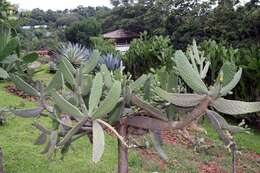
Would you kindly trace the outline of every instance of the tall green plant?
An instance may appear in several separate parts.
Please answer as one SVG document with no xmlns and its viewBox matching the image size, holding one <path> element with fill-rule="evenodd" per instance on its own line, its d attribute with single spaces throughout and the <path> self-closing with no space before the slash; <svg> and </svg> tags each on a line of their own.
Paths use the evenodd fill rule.
<svg viewBox="0 0 260 173">
<path fill-rule="evenodd" d="M 209 60 L 211 63 L 210 69 L 211 73 L 210 80 L 211 82 L 216 78 L 217 74 L 217 73 L 220 69 L 223 63 L 227 62 L 227 61 L 232 63 L 235 64 L 237 63 L 239 57 L 238 56 L 238 49 L 235 49 L 231 47 L 226 47 L 222 44 L 218 44 L 216 41 L 212 40 L 207 40 L 209 41 L 204 41 L 201 45 L 201 49 L 204 51 L 205 55 Z"/>
<path fill-rule="evenodd" d="M 171 58 L 173 55 L 173 49 L 170 42 L 169 38 L 161 36 L 155 36 L 150 38 L 149 39 L 147 34 L 145 32 L 141 37 L 140 39 L 136 39 L 132 42 L 128 51 L 125 55 L 124 60 L 124 64 L 126 65 L 126 69 L 135 77 L 141 76 L 141 74 L 150 72 L 151 69 L 158 69 L 166 65 L 167 69 L 171 69 L 173 64 Z"/>
<path fill-rule="evenodd" d="M 240 97 L 241 98 L 248 100 L 260 100 L 260 84 L 258 80 L 260 77 L 260 49 L 259 47 L 255 45 L 251 45 L 250 48 L 243 48 L 239 49 L 239 59 L 237 62 L 244 70 L 244 74 L 242 79 L 240 82 L 240 86 L 236 92 L 236 95 Z M 250 85 L 247 84 L 250 83 Z"/>
<path fill-rule="evenodd" d="M 100 51 L 101 55 L 112 54 L 115 56 L 119 56 L 120 54 L 120 52 L 116 50 L 115 46 L 113 42 L 114 41 L 108 40 L 103 39 L 105 38 L 99 37 L 91 37 L 90 39 L 91 43 L 91 47 L 94 49 L 96 49 Z"/>
</svg>

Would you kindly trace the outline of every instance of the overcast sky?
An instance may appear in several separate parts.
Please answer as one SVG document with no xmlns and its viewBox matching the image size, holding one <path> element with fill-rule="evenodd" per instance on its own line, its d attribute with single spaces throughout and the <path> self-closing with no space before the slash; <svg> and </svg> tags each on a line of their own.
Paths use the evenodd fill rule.
<svg viewBox="0 0 260 173">
<path fill-rule="evenodd" d="M 94 6 L 92 7 L 100 6 L 104 6 L 111 7 L 110 0 L 7 0 L 14 4 L 18 4 L 20 9 L 28 9 L 39 8 L 45 10 L 51 9 L 54 10 L 60 9 L 59 10 L 76 8 L 76 7 L 80 5 L 87 6 Z"/>
</svg>

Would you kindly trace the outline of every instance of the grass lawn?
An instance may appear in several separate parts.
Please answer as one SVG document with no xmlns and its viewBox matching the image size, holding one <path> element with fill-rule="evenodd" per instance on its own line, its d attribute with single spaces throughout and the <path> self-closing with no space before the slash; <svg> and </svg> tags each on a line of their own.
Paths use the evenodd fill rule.
<svg viewBox="0 0 260 173">
<path fill-rule="evenodd" d="M 33 145 L 34 141 L 39 134 L 38 130 L 32 127 L 33 119 L 23 119 L 13 116 L 9 116 L 5 125 L 0 127 L 0 145 L 4 152 L 4 156 L 6 173 L 90 173 L 112 173 L 117 171 L 117 140 L 109 136 L 106 136 L 106 147 L 102 161 L 95 165 L 91 160 L 92 147 L 89 143 L 87 138 L 85 137 L 79 140 L 73 145 L 73 149 L 67 155 L 64 160 L 60 160 L 60 155 L 57 153 L 54 161 L 49 161 L 45 155 L 39 154 L 43 150 L 43 146 L 39 146 Z M 171 145 L 165 145 L 164 148 L 168 154 L 172 163 L 168 164 L 164 170 L 160 170 L 160 166 L 156 162 L 149 159 L 141 158 L 136 151 L 130 151 L 129 162 L 130 172 L 135 173 L 149 173 L 157 171 L 161 173 L 199 172 L 199 166 L 204 164 L 216 162 L 221 168 L 227 172 L 230 172 L 231 157 L 229 153 L 223 149 L 221 141 L 218 140 L 217 136 L 210 127 L 206 120 L 203 125 L 208 131 L 207 135 L 213 139 L 216 146 L 208 151 L 204 151 L 199 153 L 178 144 L 173 146 Z M 240 156 L 240 165 L 247 165 L 247 172 L 256 172 L 260 170 L 259 162 L 251 159 L 250 154 L 246 155 L 248 150 L 260 153 L 260 133 L 253 132 L 250 134 L 240 134 L 236 136 L 239 147 L 244 152 L 245 150 L 245 155 Z M 5 82 L 6 83 L 0 82 L 0 107 L 14 106 L 21 107 L 32 107 L 36 104 L 34 103 L 26 101 L 12 94 L 7 93 L 4 87 L 11 83 Z M 47 74 L 47 67 L 43 67 L 44 70 L 35 75 L 35 78 L 45 81 L 47 83 L 51 76 L 50 74 Z M 47 119 L 41 118 L 41 121 L 47 125 L 51 125 Z"/>
</svg>

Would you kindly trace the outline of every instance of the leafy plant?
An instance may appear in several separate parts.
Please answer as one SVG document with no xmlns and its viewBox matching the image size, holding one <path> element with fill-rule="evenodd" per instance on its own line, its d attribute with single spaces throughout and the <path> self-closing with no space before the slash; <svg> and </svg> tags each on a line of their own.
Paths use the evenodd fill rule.
<svg viewBox="0 0 260 173">
<path fill-rule="evenodd" d="M 37 54 L 32 52 L 33 53 L 26 54 L 22 56 L 20 50 L 20 44 L 18 36 L 16 34 L 15 30 L 14 30 L 7 24 L 1 21 L 0 26 L 0 32 L 1 36 L 0 41 L 1 39 L 0 46 L 0 77 L 1 79 L 5 79 L 9 78 L 9 74 L 11 73 L 15 73 L 22 77 L 26 80 L 30 82 L 32 81 L 32 74 L 36 71 L 35 64 L 31 64 L 38 59 L 38 55 Z"/>
<path fill-rule="evenodd" d="M 220 69 L 222 64 L 228 61 L 234 64 L 236 64 L 238 60 L 238 49 L 235 49 L 231 47 L 226 47 L 222 44 L 218 44 L 216 41 L 212 40 L 207 40 L 209 41 L 204 41 L 201 45 L 201 49 L 205 52 L 205 56 L 208 58 L 211 63 L 210 69 L 211 73 L 210 79 L 211 77 L 211 83 L 216 77 L 217 73 Z"/>
<path fill-rule="evenodd" d="M 148 73 L 152 69 L 158 69 L 166 65 L 167 69 L 171 69 L 173 65 L 172 59 L 171 59 L 173 55 L 173 49 L 170 42 L 169 38 L 160 36 L 156 36 L 149 38 L 148 37 L 147 33 L 145 33 L 140 37 L 142 38 L 133 40 L 131 44 L 129 49 L 125 55 L 124 59 L 124 63 L 126 66 L 126 70 L 130 72 L 134 77 L 138 77 L 142 75 L 144 73 Z"/>
<path fill-rule="evenodd" d="M 248 100 L 259 100 L 260 98 L 259 92 L 260 90 L 260 85 L 258 81 L 258 80 L 260 76 L 260 48 L 256 46 L 252 45 L 251 44 L 250 48 L 243 48 L 239 49 L 239 58 L 237 62 L 236 63 L 240 65 L 244 70 L 244 74 L 243 78 L 240 83 L 240 89 L 235 94 L 242 98 Z M 249 83 L 250 81 L 250 85 L 246 85 Z"/>
<path fill-rule="evenodd" d="M 0 3 L 0 19 L 3 20 L 7 21 L 10 20 L 16 20 L 16 16 L 17 10 L 15 7 L 16 6 L 11 5 L 11 3 L 5 0 L 2 0 Z"/>
<path fill-rule="evenodd" d="M 113 42 L 114 41 L 108 40 L 103 39 L 105 38 L 99 37 L 92 37 L 90 38 L 91 42 L 91 45 L 92 49 L 96 49 L 100 51 L 101 55 L 112 54 L 115 56 L 119 56 L 120 54 L 120 52 L 116 50 L 115 46 Z"/>
</svg>

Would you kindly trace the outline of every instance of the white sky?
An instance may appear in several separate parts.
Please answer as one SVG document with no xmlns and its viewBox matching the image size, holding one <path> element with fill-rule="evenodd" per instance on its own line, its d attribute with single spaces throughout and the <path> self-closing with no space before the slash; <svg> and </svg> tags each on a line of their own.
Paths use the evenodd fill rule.
<svg viewBox="0 0 260 173">
<path fill-rule="evenodd" d="M 111 7 L 110 0 L 7 0 L 9 1 L 13 4 L 17 4 L 18 5 L 20 9 L 28 9 L 30 10 L 34 8 L 39 8 L 45 10 L 51 9 L 54 10 L 58 10 L 71 9 L 75 8 L 80 5 L 87 6 L 94 6 L 92 7 L 100 6 L 104 6 Z"/>
</svg>

